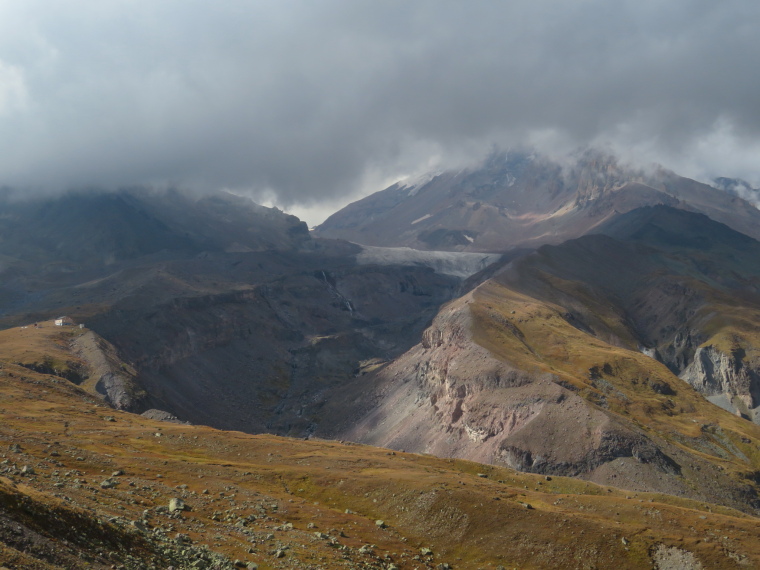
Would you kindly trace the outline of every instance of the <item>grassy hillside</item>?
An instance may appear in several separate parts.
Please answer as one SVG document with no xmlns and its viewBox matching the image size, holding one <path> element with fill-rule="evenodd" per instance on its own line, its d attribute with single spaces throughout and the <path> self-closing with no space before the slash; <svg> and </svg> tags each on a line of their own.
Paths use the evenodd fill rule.
<svg viewBox="0 0 760 570">
<path fill-rule="evenodd" d="M 678 559 L 707 568 L 760 565 L 760 548 L 755 540 L 759 520 L 728 508 L 661 495 L 626 492 L 568 478 L 519 474 L 508 469 L 328 441 L 308 441 L 157 422 L 107 408 L 70 381 L 13 364 L 18 350 L 3 342 L 0 346 L 0 563 L 9 568 L 115 568 L 232 568 L 235 561 L 264 568 L 434 568 L 446 563 L 453 568 L 590 568 L 594 567 L 651 568 L 654 562 Z M 68 333 L 60 329 L 46 338 L 38 337 L 23 349 L 27 358 L 59 354 Z M 186 510 L 169 511 L 171 499 L 183 500 Z M 20 338 L 28 329 L 13 329 L 3 334 Z"/>
<path fill-rule="evenodd" d="M 705 453 L 704 439 L 711 429 L 718 429 L 722 436 L 714 438 L 717 449 L 709 454 L 726 469 L 735 471 L 737 476 L 748 478 L 760 467 L 760 427 L 709 403 L 701 394 L 675 376 L 665 365 L 640 352 L 606 342 L 572 325 L 565 308 L 528 297 L 491 280 L 476 292 L 477 303 L 471 306 L 475 318 L 474 339 L 494 354 L 525 370 L 536 370 L 553 375 L 557 382 L 582 395 L 588 400 L 620 416 L 656 437 L 663 437 L 675 444 L 700 454 Z"/>
</svg>

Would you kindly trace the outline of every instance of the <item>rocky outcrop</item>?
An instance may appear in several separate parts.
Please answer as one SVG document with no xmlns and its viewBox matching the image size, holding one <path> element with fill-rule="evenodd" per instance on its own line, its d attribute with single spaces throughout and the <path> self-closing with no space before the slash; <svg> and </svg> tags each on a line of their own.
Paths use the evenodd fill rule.
<svg viewBox="0 0 760 570">
<path fill-rule="evenodd" d="M 741 415 L 757 423 L 760 418 L 757 408 L 760 404 L 760 375 L 759 370 L 745 361 L 745 351 L 738 347 L 730 353 L 723 352 L 711 344 L 697 348 L 693 361 L 680 373 L 680 378 L 687 382 L 712 402 L 730 411 Z"/>
<path fill-rule="evenodd" d="M 149 409 L 142 413 L 141 416 L 149 419 L 168 422 L 173 423 L 186 425 L 190 425 L 190 422 L 186 422 L 181 420 L 174 415 L 170 413 L 163 410 L 155 409 Z"/>
<path fill-rule="evenodd" d="M 88 331 L 83 334 L 72 339 L 70 347 L 71 352 L 86 363 L 88 371 L 88 376 L 82 387 L 92 393 L 99 395 L 108 404 L 117 409 L 131 411 L 139 410 L 146 395 L 136 382 L 136 371 L 125 363 L 121 361 L 115 347 L 92 331 Z"/>
<path fill-rule="evenodd" d="M 468 305 L 474 300 L 471 294 L 448 304 L 424 333 L 420 344 L 369 379 L 375 390 L 375 405 L 346 420 L 346 425 L 335 433 L 345 438 L 380 446 L 461 458 L 511 467 L 522 471 L 612 480 L 617 472 L 634 473 L 641 480 L 668 479 L 675 487 L 681 471 L 679 464 L 643 433 L 587 401 L 577 393 L 558 384 L 551 374 L 522 371 L 499 359 L 473 341 L 471 331 L 472 321 Z M 348 409 L 365 397 L 365 393 L 346 405 Z"/>
</svg>

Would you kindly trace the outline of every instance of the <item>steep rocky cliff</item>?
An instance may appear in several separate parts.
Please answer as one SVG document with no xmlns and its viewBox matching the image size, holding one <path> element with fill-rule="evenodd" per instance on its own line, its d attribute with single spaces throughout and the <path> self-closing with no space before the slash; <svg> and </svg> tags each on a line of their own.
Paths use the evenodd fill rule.
<svg viewBox="0 0 760 570">
<path fill-rule="evenodd" d="M 759 423 L 758 407 L 760 406 L 760 365 L 756 361 L 745 359 L 746 353 L 744 349 L 738 347 L 727 353 L 710 344 L 706 344 L 697 348 L 693 361 L 679 374 L 680 378 L 686 381 L 716 405 Z"/>
<path fill-rule="evenodd" d="M 68 349 L 72 354 L 86 363 L 88 379 L 83 383 L 83 387 L 91 392 L 102 396 L 105 402 L 114 408 L 122 410 L 135 410 L 141 408 L 147 395 L 136 380 L 137 371 L 121 360 L 115 347 L 92 331 L 88 330 L 82 334 L 72 336 Z"/>
</svg>

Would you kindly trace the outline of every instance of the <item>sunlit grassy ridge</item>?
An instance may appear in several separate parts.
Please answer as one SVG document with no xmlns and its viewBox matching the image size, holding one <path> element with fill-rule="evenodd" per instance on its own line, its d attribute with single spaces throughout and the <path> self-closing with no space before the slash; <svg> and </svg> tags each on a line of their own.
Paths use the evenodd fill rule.
<svg viewBox="0 0 760 570">
<path fill-rule="evenodd" d="M 727 374 L 736 374 L 737 381 L 723 390 L 736 390 L 733 405 L 748 418 L 750 401 L 757 405 L 755 380 L 760 347 L 759 243 L 702 217 L 695 224 L 691 214 L 654 209 L 630 215 L 636 221 L 615 236 L 589 236 L 554 247 L 544 247 L 477 289 L 471 306 L 474 340 L 500 359 L 523 371 L 539 373 L 572 390 L 596 407 L 643 432 L 663 449 L 662 444 L 684 451 L 690 457 L 717 465 L 721 476 L 738 488 L 756 487 L 760 455 L 760 432 L 755 424 L 714 405 L 673 372 L 683 371 L 701 349 L 712 351 L 709 358 L 722 359 Z M 696 489 L 710 479 L 693 463 L 676 477 Z"/>
<path fill-rule="evenodd" d="M 563 309 L 554 305 L 537 301 L 493 281 L 481 287 L 476 294 L 477 303 L 470 305 L 475 318 L 474 339 L 494 354 L 524 370 L 535 370 L 554 375 L 557 381 L 572 387 L 592 402 L 604 401 L 607 409 L 631 421 L 648 431 L 665 437 L 680 445 L 692 438 L 702 438 L 705 424 L 719 425 L 731 445 L 725 447 L 726 458 L 715 458 L 740 474 L 760 468 L 758 445 L 760 441 L 760 427 L 727 412 L 710 403 L 690 386 L 675 376 L 666 366 L 639 352 L 609 344 L 572 326 L 563 316 Z M 739 449 L 749 462 L 737 456 L 732 447 Z M 689 450 L 702 453 L 697 447 Z M 676 434 L 684 437 L 671 437 Z"/>
</svg>

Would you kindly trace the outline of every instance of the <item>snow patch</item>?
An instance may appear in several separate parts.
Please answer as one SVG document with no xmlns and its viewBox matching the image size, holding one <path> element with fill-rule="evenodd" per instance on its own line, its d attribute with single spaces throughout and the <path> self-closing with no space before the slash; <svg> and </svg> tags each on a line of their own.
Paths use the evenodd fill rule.
<svg viewBox="0 0 760 570">
<path fill-rule="evenodd" d="M 398 183 L 400 188 L 403 189 L 408 188 L 408 197 L 412 197 L 424 186 L 442 173 L 442 171 L 432 171 L 416 176 L 411 176 L 401 180 Z"/>
<path fill-rule="evenodd" d="M 390 265 L 416 265 L 429 267 L 438 273 L 454 276 L 464 279 L 484 269 L 501 258 L 501 254 L 495 254 L 460 252 L 426 251 L 403 247 L 392 248 L 388 247 L 365 246 L 358 244 L 363 249 L 356 257 L 358 263 L 363 264 Z"/>
<path fill-rule="evenodd" d="M 414 225 L 420 222 L 430 218 L 432 217 L 432 214 L 427 214 L 411 222 L 411 225 Z"/>
</svg>

